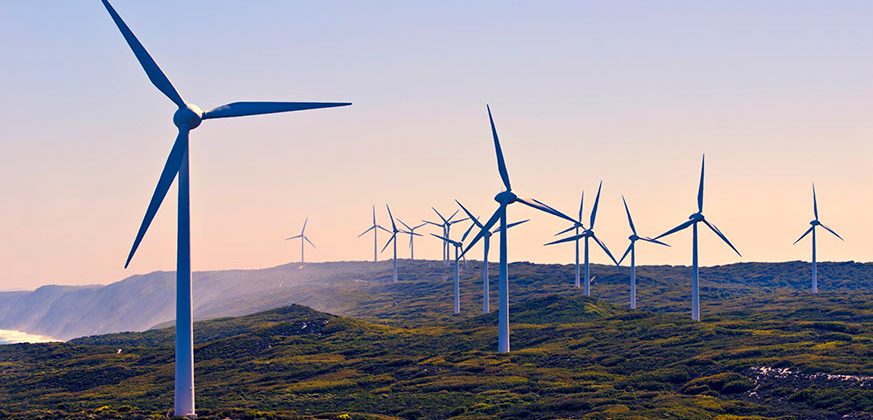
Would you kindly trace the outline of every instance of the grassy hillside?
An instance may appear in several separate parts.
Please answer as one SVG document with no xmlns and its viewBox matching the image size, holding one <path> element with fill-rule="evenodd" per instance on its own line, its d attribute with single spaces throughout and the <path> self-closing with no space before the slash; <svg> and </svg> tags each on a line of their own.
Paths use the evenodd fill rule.
<svg viewBox="0 0 873 420">
<path fill-rule="evenodd" d="M 624 270 L 596 266 L 595 301 L 573 290 L 570 266 L 512 264 L 512 354 L 496 355 L 496 314 L 481 315 L 475 269 L 464 272 L 463 315 L 451 316 L 451 281 L 440 280 L 442 268 L 436 262 L 435 272 L 394 284 L 382 282 L 355 293 L 354 319 L 329 315 L 297 305 L 247 316 L 199 322 L 195 325 L 198 413 L 204 418 L 509 418 L 608 418 L 657 417 L 690 419 L 756 416 L 775 418 L 870 418 L 873 407 L 873 299 L 866 265 L 823 266 L 830 288 L 816 297 L 800 290 L 805 284 L 806 267 L 798 263 L 795 272 L 752 263 L 703 270 L 703 323 L 688 319 L 686 268 L 652 267 L 641 269 L 640 302 L 645 311 L 626 311 Z M 82 338 L 68 343 L 0 346 L 0 414 L 29 418 L 66 416 L 132 418 L 163 415 L 172 405 L 173 369 L 173 329 Z"/>
</svg>

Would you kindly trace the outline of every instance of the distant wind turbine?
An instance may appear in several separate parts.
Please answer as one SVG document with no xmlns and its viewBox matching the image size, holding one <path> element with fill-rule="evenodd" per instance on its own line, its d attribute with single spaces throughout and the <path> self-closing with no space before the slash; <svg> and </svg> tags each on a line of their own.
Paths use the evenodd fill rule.
<svg viewBox="0 0 873 420">
<path fill-rule="evenodd" d="M 398 233 L 408 234 L 410 238 L 409 241 L 410 256 L 410 260 L 414 260 L 414 237 L 417 236 L 421 237 L 422 235 L 414 232 L 415 230 L 427 225 L 427 223 L 423 223 L 413 227 L 411 227 L 407 224 L 398 218 L 398 220 L 407 230 L 402 230 Z"/>
<path fill-rule="evenodd" d="M 302 229 L 300 234 L 292 237 L 286 238 L 286 240 L 300 239 L 301 247 L 301 255 L 300 262 L 303 263 L 305 262 L 304 255 L 304 247 L 305 243 L 309 243 L 314 249 L 316 247 L 314 243 L 305 235 L 305 231 L 308 222 L 308 218 L 306 218 Z"/>
<path fill-rule="evenodd" d="M 432 233 L 431 235 L 454 247 L 455 252 L 454 263 L 454 310 L 453 314 L 460 314 L 460 309 L 459 270 L 460 270 L 459 266 L 460 256 L 459 250 L 463 247 L 462 243 Z"/>
<path fill-rule="evenodd" d="M 590 287 L 591 283 L 590 278 L 589 243 L 589 239 L 593 239 L 596 243 L 617 266 L 618 262 L 603 242 L 594 234 L 594 228 L 602 187 L 602 182 L 601 180 L 590 218 L 590 227 L 575 235 L 545 244 L 550 245 L 567 242 L 576 241 L 580 239 L 584 239 L 584 296 L 590 296 Z M 582 227 L 579 223 L 576 227 Z"/>
<path fill-rule="evenodd" d="M 630 228 L 632 233 L 629 237 L 630 244 L 625 252 L 619 260 L 619 266 L 628 255 L 630 255 L 630 309 L 636 309 L 637 305 L 636 292 L 635 249 L 635 245 L 638 240 L 670 247 L 669 245 L 660 241 L 651 238 L 638 236 L 634 223 L 625 198 L 622 195 L 622 200 L 625 208 Z"/>
<path fill-rule="evenodd" d="M 437 210 L 433 206 L 432 209 L 442 221 L 442 223 L 438 223 L 427 220 L 423 220 L 426 224 L 430 224 L 439 227 L 443 230 L 443 237 L 450 238 L 451 225 L 468 220 L 465 218 L 454 220 L 454 217 L 457 215 L 458 211 L 457 209 L 450 217 L 446 218 Z M 443 244 L 443 262 L 449 262 L 449 244 L 445 242 Z"/>
<path fill-rule="evenodd" d="M 490 313 L 490 287 L 488 262 L 490 246 L 490 239 L 493 234 L 499 232 L 496 228 L 495 230 L 486 232 L 483 236 L 483 262 L 482 273 L 483 295 L 483 314 Z M 462 208 L 472 222 L 470 228 L 466 231 L 462 237 L 462 241 L 465 240 L 474 227 L 478 227 L 480 230 L 485 226 L 467 209 L 460 202 L 456 200 L 457 204 Z M 525 220 L 517 222 L 510 223 L 505 227 L 508 229 L 526 222 L 530 220 Z"/>
<path fill-rule="evenodd" d="M 498 324 L 498 352 L 507 354 L 510 350 L 509 323 L 508 267 L 507 242 L 507 207 L 513 203 L 518 202 L 552 215 L 574 222 L 572 218 L 550 207 L 531 200 L 521 198 L 512 192 L 508 173 L 497 133 L 489 107 L 487 107 L 488 114 L 497 160 L 498 170 L 502 180 L 505 190 L 495 196 L 495 201 L 499 202 L 499 207 L 464 250 L 462 255 L 469 251 L 477 242 L 489 233 L 491 228 L 499 221 L 500 227 L 499 287 Z"/>
<path fill-rule="evenodd" d="M 819 217 L 815 187 L 813 184 L 814 219 L 810 223 L 810 228 L 793 244 L 796 244 L 809 234 L 812 233 L 812 268 L 811 287 L 812 293 L 818 293 L 817 266 L 816 227 L 820 226 L 841 240 L 845 240 L 833 230 L 819 221 Z"/>
<path fill-rule="evenodd" d="M 579 210 L 578 215 L 578 220 L 572 224 L 572 226 L 554 235 L 557 236 L 575 229 L 576 240 L 574 240 L 575 246 L 575 288 L 581 288 L 580 257 L 580 252 L 579 243 L 581 238 L 579 229 L 586 230 L 582 221 L 583 217 L 584 199 L 584 190 L 581 195 Z"/>
<path fill-rule="evenodd" d="M 371 231 L 373 231 L 374 239 L 374 262 L 378 262 L 378 230 L 382 230 L 389 233 L 391 232 L 389 231 L 377 223 L 376 218 L 375 206 L 373 206 L 372 213 L 372 225 L 362 233 L 358 235 L 358 239 L 359 238 Z"/>
<path fill-rule="evenodd" d="M 189 132 L 199 126 L 203 120 L 294 111 L 351 105 L 348 103 L 266 102 L 234 102 L 205 111 L 195 105 L 187 103 L 133 33 L 107 0 L 101 1 L 154 86 L 177 106 L 172 120 L 178 129 L 178 134 L 172 147 L 125 265 L 128 266 L 174 180 L 179 178 L 178 197 L 176 296 L 176 344 L 174 410 L 176 416 L 195 416 L 193 354 L 193 331 L 191 294 L 189 164 Z"/>
<path fill-rule="evenodd" d="M 742 256 L 739 252 L 722 232 L 713 224 L 706 220 L 703 214 L 704 200 L 704 185 L 705 163 L 705 155 L 702 160 L 701 172 L 697 203 L 698 207 L 697 212 L 689 216 L 689 219 L 676 227 L 653 239 L 659 239 L 683 230 L 689 227 L 693 227 L 692 252 L 692 319 L 696 321 L 700 321 L 699 294 L 699 270 L 698 247 L 698 224 L 702 222 L 708 227 L 732 249 L 737 255 Z"/>
<path fill-rule="evenodd" d="M 381 252 L 385 251 L 389 245 L 393 243 L 393 282 L 398 282 L 397 257 L 397 244 L 396 239 L 397 235 L 400 231 L 397 227 L 395 223 L 394 219 L 389 206 L 386 203 L 386 207 L 388 212 L 392 227 L 391 236 L 383 248 Z"/>
</svg>

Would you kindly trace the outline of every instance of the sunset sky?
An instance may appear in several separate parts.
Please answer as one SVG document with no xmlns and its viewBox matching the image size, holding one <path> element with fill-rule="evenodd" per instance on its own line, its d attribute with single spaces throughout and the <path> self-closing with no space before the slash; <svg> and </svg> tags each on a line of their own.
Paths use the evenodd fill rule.
<svg viewBox="0 0 873 420">
<path fill-rule="evenodd" d="M 300 244 L 285 242 L 309 216 L 308 235 L 319 247 L 306 253 L 311 261 L 362 260 L 372 257 L 372 239 L 355 237 L 369 225 L 371 206 L 376 204 L 380 223 L 387 224 L 385 202 L 408 224 L 436 217 L 429 207 L 452 212 L 456 198 L 485 218 L 496 208 L 492 197 L 501 189 L 484 107 L 491 103 L 515 191 L 575 215 L 581 190 L 586 190 L 586 219 L 599 179 L 605 182 L 596 232 L 617 255 L 625 249 L 629 231 L 620 198 L 626 195 L 641 235 L 655 236 L 683 221 L 694 211 L 701 154 L 707 153 L 706 213 L 744 254 L 741 260 L 709 233 L 702 234 L 701 264 L 809 259 L 810 242 L 792 245 L 812 219 L 811 182 L 817 183 L 822 221 L 844 235 L 846 242 L 822 235 L 819 244 L 820 260 L 873 260 L 873 1 L 774 1 L 423 2 L 149 1 L 116 0 L 112 3 L 186 99 L 204 108 L 238 100 L 351 101 L 351 107 L 206 122 L 191 134 L 193 270 L 266 267 L 298 260 Z M 168 196 L 129 269 L 122 267 L 175 135 L 172 104 L 152 86 L 99 1 L 7 1 L 0 10 L 0 90 L 0 194 L 0 290 L 31 289 L 43 284 L 105 284 L 133 274 L 175 269 L 175 187 Z M 533 218 L 510 233 L 510 261 L 572 262 L 572 244 L 543 247 L 565 224 L 519 205 L 510 208 L 510 219 Z M 690 264 L 690 231 L 670 237 L 671 249 L 640 245 L 638 264 Z M 441 245 L 435 238 L 417 238 L 416 257 L 439 258 Z M 595 262 L 607 262 L 601 252 L 591 251 Z M 408 257 L 404 235 L 399 255 Z"/>
</svg>

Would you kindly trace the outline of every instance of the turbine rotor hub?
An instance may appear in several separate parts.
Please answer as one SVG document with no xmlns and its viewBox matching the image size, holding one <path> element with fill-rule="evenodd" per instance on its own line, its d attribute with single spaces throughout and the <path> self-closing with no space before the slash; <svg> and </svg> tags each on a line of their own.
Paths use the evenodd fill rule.
<svg viewBox="0 0 873 420">
<path fill-rule="evenodd" d="M 813 226 L 817 226 L 821 224 L 820 223 L 818 220 L 814 220 L 809 223 Z"/>
<path fill-rule="evenodd" d="M 704 220 L 705 218 L 703 214 L 698 212 L 699 213 L 695 213 L 689 216 L 689 220 L 691 220 L 695 222 L 699 222 Z"/>
<path fill-rule="evenodd" d="M 628 239 L 633 242 L 637 241 L 640 238 L 636 235 L 630 235 Z"/>
<path fill-rule="evenodd" d="M 495 196 L 495 201 L 503 205 L 507 205 L 517 201 L 518 198 L 516 194 L 510 191 L 503 191 Z"/>
<path fill-rule="evenodd" d="M 187 103 L 185 108 L 180 108 L 174 113 L 173 120 L 176 126 L 181 129 L 193 129 L 197 127 L 201 124 L 204 111 L 195 105 Z"/>
</svg>

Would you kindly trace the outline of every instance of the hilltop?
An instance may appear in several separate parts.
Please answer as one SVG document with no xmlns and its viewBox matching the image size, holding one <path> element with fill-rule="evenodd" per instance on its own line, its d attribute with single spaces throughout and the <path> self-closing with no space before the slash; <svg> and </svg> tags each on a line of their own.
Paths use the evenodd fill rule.
<svg viewBox="0 0 873 420">
<path fill-rule="evenodd" d="M 322 311 L 358 318 L 411 326 L 435 322 L 450 316 L 448 296 L 451 292 L 450 270 L 441 262 L 399 260 L 401 283 L 391 284 L 391 262 L 346 262 L 291 264 L 257 270 L 231 270 L 194 273 L 194 313 L 197 320 L 246 315 L 294 304 L 305 305 Z M 18 330 L 65 339 L 98 334 L 145 330 L 170 324 L 174 317 L 174 272 L 156 272 L 132 277 L 104 286 L 46 286 L 31 292 L 0 292 L 0 329 Z M 808 287 L 809 264 L 800 262 L 781 263 L 747 263 L 701 268 L 703 317 L 712 311 L 729 310 L 733 297 L 764 297 L 764 302 L 774 292 L 803 295 Z M 689 268 L 680 266 L 638 266 L 640 307 L 645 310 L 668 313 L 689 311 Z M 575 296 L 579 292 L 572 289 L 573 265 L 519 263 L 510 264 L 512 302 L 523 302 L 527 299 L 552 295 Z M 819 264 L 821 290 L 873 290 L 873 263 L 840 262 Z M 593 265 L 592 272 L 596 277 L 593 295 L 618 306 L 627 302 L 627 268 Z M 472 310 L 481 305 L 480 262 L 470 260 L 462 275 L 462 308 Z M 492 265 L 492 277 L 496 277 L 497 267 Z"/>
</svg>

